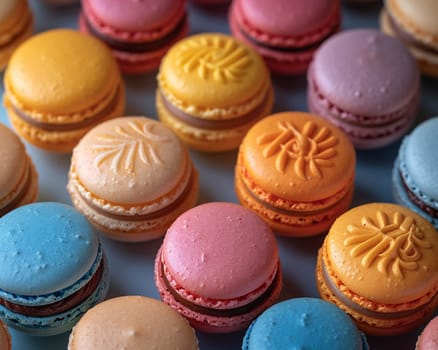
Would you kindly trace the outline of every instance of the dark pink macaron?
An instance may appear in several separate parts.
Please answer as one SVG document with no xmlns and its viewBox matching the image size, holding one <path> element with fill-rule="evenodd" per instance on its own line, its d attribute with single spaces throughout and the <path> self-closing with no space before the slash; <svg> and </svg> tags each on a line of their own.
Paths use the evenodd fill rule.
<svg viewBox="0 0 438 350">
<path fill-rule="evenodd" d="M 401 42 L 374 29 L 356 29 L 342 32 L 330 38 L 316 52 L 312 63 L 308 71 L 308 105 L 310 111 L 327 119 L 348 134 L 356 148 L 364 149 L 382 147 L 398 139 L 409 130 L 416 116 L 419 102 L 420 80 L 418 67 L 413 57 Z"/>
<path fill-rule="evenodd" d="M 212 202 L 195 207 L 182 214 L 167 231 L 162 246 L 157 254 L 155 266 L 155 280 L 162 300 L 178 311 L 189 320 L 193 327 L 206 332 L 219 333 L 230 332 L 246 328 L 258 315 L 275 302 L 282 288 L 282 276 L 275 236 L 266 223 L 253 212 L 237 204 L 220 202 Z"/>
</svg>

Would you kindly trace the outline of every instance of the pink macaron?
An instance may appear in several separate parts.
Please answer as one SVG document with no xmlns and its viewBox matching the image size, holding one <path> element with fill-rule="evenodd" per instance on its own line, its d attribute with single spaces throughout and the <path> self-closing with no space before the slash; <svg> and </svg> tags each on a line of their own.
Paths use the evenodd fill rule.
<svg viewBox="0 0 438 350">
<path fill-rule="evenodd" d="M 185 6 L 185 0 L 155 0 L 151 1 L 119 0 L 82 0 L 82 10 L 79 22 L 80 30 L 98 37 L 110 47 L 123 72 L 128 73 L 140 73 L 154 70 L 158 67 L 162 57 L 175 42 L 187 34 L 188 28 Z"/>
<path fill-rule="evenodd" d="M 438 349 L 438 316 L 435 316 L 426 326 L 421 333 L 417 340 L 415 350 L 434 350 Z"/>
<path fill-rule="evenodd" d="M 272 72 L 283 74 L 298 74 L 306 71 L 315 51 L 324 40 L 339 30 L 341 18 L 340 13 L 340 2 L 336 0 L 278 0 L 274 1 L 264 0 L 234 0 L 229 15 L 229 22 L 233 35 L 256 49 L 264 58 Z"/>
<path fill-rule="evenodd" d="M 366 149 L 382 147 L 398 139 L 408 131 L 414 121 L 418 110 L 420 84 L 418 67 L 413 57 L 404 45 L 395 39 L 374 29 L 355 29 L 342 32 L 328 39 L 316 52 L 312 63 L 308 71 L 308 105 L 311 112 L 325 118 L 346 132 L 356 148 Z"/>
<path fill-rule="evenodd" d="M 193 327 L 204 332 L 223 333 L 235 331 L 246 328 L 258 315 L 275 302 L 279 295 L 282 285 L 282 277 L 276 240 L 273 233 L 267 224 L 253 212 L 237 204 L 221 202 L 212 202 L 194 207 L 178 217 L 166 233 L 162 246 L 158 252 L 155 264 L 155 281 L 162 300 L 185 316 Z"/>
</svg>

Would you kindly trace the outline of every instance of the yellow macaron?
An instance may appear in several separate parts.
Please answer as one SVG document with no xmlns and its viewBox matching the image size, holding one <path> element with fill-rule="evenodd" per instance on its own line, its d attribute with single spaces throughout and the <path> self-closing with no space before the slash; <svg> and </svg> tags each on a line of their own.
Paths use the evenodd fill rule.
<svg viewBox="0 0 438 350">
<path fill-rule="evenodd" d="M 84 134 L 93 126 L 105 120 L 123 115 L 125 103 L 124 85 L 117 64 L 106 46 L 94 38 L 73 30 L 59 29 L 44 32 L 29 39 L 20 45 L 11 57 L 4 79 L 5 90 L 4 101 L 11 123 L 18 133 L 35 146 L 48 150 L 62 152 L 70 152 Z"/>
</svg>

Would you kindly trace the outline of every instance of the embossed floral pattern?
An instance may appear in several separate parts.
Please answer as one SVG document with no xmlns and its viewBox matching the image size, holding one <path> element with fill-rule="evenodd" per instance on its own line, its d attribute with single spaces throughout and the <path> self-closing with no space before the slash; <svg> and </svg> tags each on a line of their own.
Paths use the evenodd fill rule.
<svg viewBox="0 0 438 350">
<path fill-rule="evenodd" d="M 352 224 L 347 229 L 350 234 L 344 241 L 345 246 L 351 247 L 350 255 L 354 257 L 362 256 L 361 263 L 365 268 L 376 264 L 378 272 L 387 274 L 391 273 L 398 277 L 403 278 L 406 270 L 415 270 L 419 268 L 419 261 L 422 256 L 422 250 L 431 248 L 431 243 L 426 240 L 423 233 L 416 224 L 414 218 L 410 216 L 405 216 L 397 211 L 391 217 L 382 211 L 377 211 L 375 219 L 367 217 L 362 217 L 360 226 Z"/>
<path fill-rule="evenodd" d="M 246 49 L 233 40 L 218 36 L 213 37 L 205 37 L 189 40 L 181 46 L 177 55 L 177 64 L 182 67 L 185 72 L 189 73 L 195 71 L 202 80 L 212 80 L 220 83 L 237 82 L 240 78 L 246 74 L 248 66 L 251 64 L 252 60 Z"/>
<path fill-rule="evenodd" d="M 96 137 L 100 143 L 92 146 L 93 150 L 100 152 L 94 161 L 94 165 L 99 168 L 104 162 L 111 162 L 110 168 L 114 173 L 118 174 L 124 171 L 128 172 L 133 172 L 135 163 L 137 159 L 147 165 L 154 163 L 157 164 L 163 164 L 157 152 L 160 143 L 169 141 L 169 138 L 155 133 L 153 129 L 157 126 L 152 123 L 144 123 L 131 121 L 125 126 L 116 126 L 113 131 Z"/>
<path fill-rule="evenodd" d="M 264 133 L 257 140 L 258 145 L 265 145 L 262 152 L 264 157 L 267 158 L 272 156 L 276 157 L 275 165 L 277 170 L 281 173 L 285 173 L 289 165 L 292 165 L 296 175 L 303 179 L 309 179 L 313 177 L 322 178 L 323 176 L 322 168 L 333 167 L 334 163 L 330 159 L 334 157 L 337 153 L 335 147 L 338 142 L 337 138 L 331 134 L 331 132 L 326 126 L 319 128 L 317 124 L 311 121 L 307 121 L 300 132 L 291 122 L 282 121 L 277 124 L 277 131 Z"/>
</svg>

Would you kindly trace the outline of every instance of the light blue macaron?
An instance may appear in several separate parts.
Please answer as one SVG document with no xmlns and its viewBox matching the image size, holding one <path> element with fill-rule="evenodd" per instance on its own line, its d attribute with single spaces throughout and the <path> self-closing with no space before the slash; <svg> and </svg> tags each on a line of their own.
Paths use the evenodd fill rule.
<svg viewBox="0 0 438 350">
<path fill-rule="evenodd" d="M 17 208 L 0 219 L 0 298 L 8 303 L 0 303 L 0 317 L 10 326 L 35 335 L 52 335 L 68 331 L 87 310 L 105 298 L 108 288 L 108 270 L 102 249 L 96 233 L 85 217 L 69 205 L 48 202 L 31 204 Z"/>
<path fill-rule="evenodd" d="M 283 301 L 274 305 L 262 313 L 250 326 L 245 335 L 242 346 L 242 350 L 273 350 L 294 349 L 319 350 L 323 349 L 340 350 L 368 350 L 369 348 L 364 335 L 358 329 L 348 315 L 336 306 L 321 299 L 315 298 L 296 298 Z"/>
<path fill-rule="evenodd" d="M 420 124 L 407 136 L 403 140 L 399 150 L 398 155 L 393 168 L 393 195 L 396 202 L 414 211 L 428 219 L 438 230 L 438 117 L 434 117 Z"/>
</svg>

